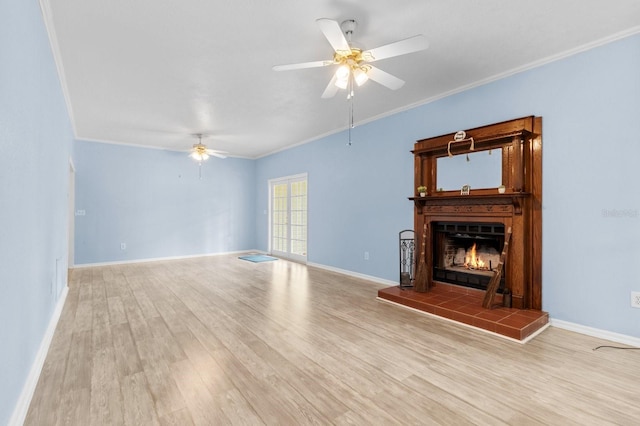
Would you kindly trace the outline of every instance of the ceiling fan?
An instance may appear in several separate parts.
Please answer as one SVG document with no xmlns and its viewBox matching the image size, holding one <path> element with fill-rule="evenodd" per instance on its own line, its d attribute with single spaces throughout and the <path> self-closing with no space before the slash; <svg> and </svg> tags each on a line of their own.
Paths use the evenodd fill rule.
<svg viewBox="0 0 640 426">
<path fill-rule="evenodd" d="M 273 66 L 274 71 L 282 71 L 338 65 L 337 69 L 322 95 L 322 98 L 331 98 L 337 93 L 338 89 L 346 89 L 348 99 L 354 96 L 354 84 L 360 86 L 370 79 L 392 90 L 398 89 L 404 85 L 404 81 L 370 64 L 376 61 L 419 51 L 428 48 L 428 43 L 424 35 L 418 35 L 372 49 L 364 50 L 352 44 L 351 37 L 358 23 L 353 19 L 345 20 L 339 25 L 337 21 L 325 18 L 315 20 L 322 32 L 335 51 L 333 59 L 284 65 Z"/>
<path fill-rule="evenodd" d="M 199 162 L 205 161 L 211 156 L 213 156 L 224 159 L 226 156 L 227 152 L 223 151 L 213 150 L 206 147 L 202 142 L 203 134 L 200 133 L 192 135 L 198 138 L 198 143 L 193 145 L 189 156 L 195 160 Z"/>
</svg>

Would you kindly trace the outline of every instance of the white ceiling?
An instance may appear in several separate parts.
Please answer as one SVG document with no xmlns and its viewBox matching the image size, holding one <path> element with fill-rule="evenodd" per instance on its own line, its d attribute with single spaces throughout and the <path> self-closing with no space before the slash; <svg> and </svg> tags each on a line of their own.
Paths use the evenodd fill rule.
<svg viewBox="0 0 640 426">
<path fill-rule="evenodd" d="M 348 128 L 346 93 L 340 91 L 332 100 L 320 98 L 335 68 L 329 67 L 280 72 L 272 71 L 273 65 L 329 59 L 334 52 L 314 21 L 320 17 L 340 21 L 353 18 L 359 23 L 352 39 L 367 50 L 418 34 L 426 35 L 430 49 L 376 62 L 376 66 L 406 81 L 405 86 L 394 92 L 370 80 L 356 92 L 354 109 L 356 124 L 409 108 L 447 94 L 527 68 L 606 41 L 640 32 L 640 0 L 366 0 L 250 0 L 40 0 L 78 139 L 83 139 L 182 150 L 191 148 L 194 132 L 212 135 L 204 141 L 209 147 L 242 157 L 254 158 Z"/>
</svg>

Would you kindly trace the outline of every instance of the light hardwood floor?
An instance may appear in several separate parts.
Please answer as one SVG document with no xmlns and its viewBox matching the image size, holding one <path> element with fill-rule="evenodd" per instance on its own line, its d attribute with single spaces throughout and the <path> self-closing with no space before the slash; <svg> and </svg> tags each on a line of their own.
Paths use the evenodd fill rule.
<svg viewBox="0 0 640 426">
<path fill-rule="evenodd" d="M 609 342 L 554 328 L 548 329 L 525 346 L 376 301 L 377 284 L 282 260 L 255 264 L 228 255 L 185 260 L 78 269 L 73 272 L 68 297 L 26 419 L 26 425 L 127 425 L 320 424 L 430 424 L 459 425 L 463 424 L 564 425 L 640 424 L 640 352 L 592 348 Z"/>
</svg>

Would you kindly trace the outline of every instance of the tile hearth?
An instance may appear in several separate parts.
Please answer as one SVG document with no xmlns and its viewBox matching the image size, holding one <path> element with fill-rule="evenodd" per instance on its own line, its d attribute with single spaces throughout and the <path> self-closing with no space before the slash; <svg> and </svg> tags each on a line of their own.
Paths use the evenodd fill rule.
<svg viewBox="0 0 640 426">
<path fill-rule="evenodd" d="M 506 308 L 501 306 L 502 299 L 500 294 L 496 295 L 495 302 L 500 305 L 489 310 L 482 307 L 484 291 L 467 288 L 449 284 L 437 283 L 429 292 L 419 293 L 410 288 L 401 289 L 397 286 L 382 289 L 377 292 L 379 298 L 431 314 L 478 328 L 520 341 L 524 341 L 548 324 L 548 313 L 538 310 Z"/>
</svg>

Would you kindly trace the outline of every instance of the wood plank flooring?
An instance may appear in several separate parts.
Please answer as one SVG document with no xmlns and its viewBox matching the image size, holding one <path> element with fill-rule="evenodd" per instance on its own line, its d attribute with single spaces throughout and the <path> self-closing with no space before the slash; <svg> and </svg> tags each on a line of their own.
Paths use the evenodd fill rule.
<svg viewBox="0 0 640 426">
<path fill-rule="evenodd" d="M 29 425 L 201 425 L 393 424 L 572 425 L 637 424 L 640 417 L 640 351 L 592 348 L 608 342 L 551 327 L 526 346 L 415 313 L 375 300 L 381 285 L 282 260 L 254 264 L 229 255 L 193 259 L 77 269 L 72 274 L 68 296 L 25 422 Z"/>
</svg>

